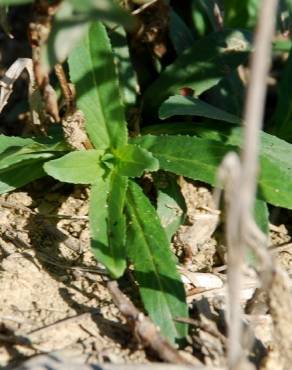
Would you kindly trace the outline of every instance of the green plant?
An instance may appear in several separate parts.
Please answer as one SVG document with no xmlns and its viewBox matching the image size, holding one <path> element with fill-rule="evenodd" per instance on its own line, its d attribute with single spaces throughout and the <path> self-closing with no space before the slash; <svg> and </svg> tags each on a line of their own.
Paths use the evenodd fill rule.
<svg viewBox="0 0 292 370">
<path fill-rule="evenodd" d="M 90 2 L 82 7 L 79 2 L 67 0 L 56 18 L 56 22 L 48 42 L 43 48 L 43 60 L 48 69 L 58 61 L 64 61 L 69 54 L 68 62 L 70 78 L 75 85 L 77 93 L 77 106 L 84 114 L 86 121 L 86 131 L 93 148 L 86 150 L 74 150 L 60 134 L 49 133 L 48 138 L 19 138 L 0 135 L 0 193 L 8 192 L 47 174 L 62 182 L 90 185 L 90 209 L 89 213 L 92 247 L 97 259 L 105 265 L 112 278 L 121 278 L 129 262 L 133 265 L 143 302 L 147 311 L 166 337 L 173 341 L 184 337 L 188 331 L 186 325 L 174 321 L 175 316 L 188 316 L 183 286 L 176 268 L 176 260 L 169 247 L 171 237 L 185 217 L 177 218 L 170 228 L 163 228 L 161 222 L 163 215 L 158 198 L 158 213 L 135 179 L 141 177 L 145 172 L 166 171 L 217 186 L 216 171 L 227 151 L 239 151 L 241 145 L 240 110 L 236 104 L 230 103 L 234 108 L 232 112 L 226 112 L 221 105 L 217 107 L 198 98 L 205 91 L 219 86 L 227 89 L 230 97 L 230 84 L 237 81 L 233 71 L 245 61 L 250 51 L 250 32 L 234 29 L 212 33 L 196 41 L 187 40 L 183 51 L 177 46 L 178 58 L 160 73 L 159 77 L 148 87 L 143 95 L 144 114 L 159 122 L 155 116 L 159 108 L 159 119 L 177 118 L 167 123 L 145 125 L 141 131 L 142 135 L 129 138 L 124 109 L 135 102 L 136 95 L 133 89 L 135 77 L 127 48 L 118 49 L 112 34 L 113 52 L 106 27 L 99 21 L 92 22 L 92 18 L 125 23 L 128 18 L 113 5 L 105 14 L 99 9 L 94 12 Z M 256 214 L 262 229 L 267 230 L 267 202 L 281 207 L 292 208 L 291 188 L 292 184 L 292 145 L 262 131 L 261 163 Z M 69 47 L 58 54 L 60 47 L 56 41 L 61 34 L 61 40 L 76 26 L 80 27 L 77 38 L 69 40 Z M 179 203 L 179 193 L 174 180 L 172 189 L 168 194 L 170 200 Z M 193 89 L 195 97 L 175 95 L 185 86 Z M 64 34 L 63 16 L 72 21 Z M 231 8 L 228 17 L 231 25 L 236 21 Z M 188 122 L 190 115 L 201 119 L 200 123 Z M 85 16 L 80 22 L 76 20 L 76 9 Z M 185 27 L 178 19 L 174 14 L 177 27 Z M 125 41 L 125 32 L 119 27 L 120 37 Z M 12 3 L 7 1 L 0 3 L 6 5 Z M 63 7 L 69 7 L 69 14 Z M 114 63 L 120 59 L 124 63 Z"/>
</svg>

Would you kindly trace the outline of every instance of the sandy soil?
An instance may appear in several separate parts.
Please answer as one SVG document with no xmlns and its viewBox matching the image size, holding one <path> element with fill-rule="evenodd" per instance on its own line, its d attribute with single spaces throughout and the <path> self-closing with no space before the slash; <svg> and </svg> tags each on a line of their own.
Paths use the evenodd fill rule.
<svg viewBox="0 0 292 370">
<path fill-rule="evenodd" d="M 64 352 L 71 357 L 82 357 L 88 363 L 100 362 L 125 363 L 146 363 L 156 358 L 154 355 L 142 349 L 126 325 L 104 284 L 105 270 L 95 259 L 90 249 L 88 226 L 88 192 L 86 188 L 58 184 L 45 179 L 18 191 L 0 197 L 0 225 L 1 229 L 0 246 L 0 368 L 9 364 L 14 366 L 35 355 L 56 351 Z M 174 247 L 178 255 L 185 249 L 193 251 L 193 256 L 187 258 L 181 270 L 187 293 L 192 317 L 197 326 L 191 326 L 188 344 L 183 352 L 187 355 L 193 354 L 204 363 L 216 366 L 224 365 L 226 341 L 224 330 L 218 328 L 222 323 L 222 310 L 225 306 L 225 295 L 222 288 L 226 279 L 224 267 L 225 254 L 220 231 L 214 232 L 218 219 L 218 214 L 212 210 L 212 198 L 209 190 L 201 185 L 184 182 L 182 188 L 188 208 L 188 221 L 179 231 L 175 238 Z M 253 317 L 256 335 L 262 340 L 263 349 L 272 348 L 271 321 L 267 315 L 262 315 L 262 319 Z M 289 242 L 290 238 L 284 225 L 279 226 L 271 225 L 271 240 L 274 246 Z M 282 265 L 289 271 L 292 266 L 292 250 L 290 245 L 273 249 Z M 202 274 L 205 286 L 208 279 L 212 279 L 213 293 L 203 294 L 207 290 L 199 280 Z M 123 291 L 131 295 L 131 289 Z M 253 275 L 249 270 L 251 280 Z"/>
</svg>

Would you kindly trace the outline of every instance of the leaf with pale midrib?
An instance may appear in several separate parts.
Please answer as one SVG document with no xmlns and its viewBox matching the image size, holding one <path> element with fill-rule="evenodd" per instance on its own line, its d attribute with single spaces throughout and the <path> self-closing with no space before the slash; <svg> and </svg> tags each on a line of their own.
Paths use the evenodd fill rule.
<svg viewBox="0 0 292 370">
<path fill-rule="evenodd" d="M 100 22 L 96 22 L 91 25 L 84 39 L 72 52 L 69 57 L 69 64 L 70 76 L 76 87 L 78 99 L 77 103 L 78 107 L 82 110 L 86 118 L 86 130 L 92 142 L 96 149 L 116 148 L 127 144 L 127 131 L 124 114 L 124 110 L 120 98 L 118 82 L 111 45 L 105 28 Z"/>
<path fill-rule="evenodd" d="M 166 235 L 161 225 L 156 212 L 149 200 L 143 193 L 142 189 L 132 181 L 130 181 L 127 193 L 126 213 L 127 217 L 127 249 L 129 257 L 134 265 L 135 275 L 139 284 L 140 293 L 146 309 L 155 323 L 160 327 L 162 334 L 172 342 L 177 339 L 185 337 L 187 333 L 187 326 L 174 322 L 175 316 L 188 317 L 188 310 L 185 301 L 185 297 L 184 288 L 174 262 Z"/>
<path fill-rule="evenodd" d="M 213 106 L 197 98 L 191 97 L 185 97 L 180 95 L 176 95 L 171 97 L 162 104 L 159 110 L 159 117 L 162 119 L 168 118 L 175 115 L 190 116 L 197 116 L 204 117 L 236 124 L 240 124 L 242 120 L 238 117 Z"/>
<path fill-rule="evenodd" d="M 97 260 L 103 263 L 113 278 L 119 278 L 123 273 L 126 267 L 125 234 L 125 220 L 124 209 L 125 197 L 127 186 L 127 178 L 119 175 L 116 171 L 112 171 L 105 179 L 101 177 L 97 180 L 99 181 L 91 187 L 89 215 L 91 238 L 91 245 Z"/>
</svg>

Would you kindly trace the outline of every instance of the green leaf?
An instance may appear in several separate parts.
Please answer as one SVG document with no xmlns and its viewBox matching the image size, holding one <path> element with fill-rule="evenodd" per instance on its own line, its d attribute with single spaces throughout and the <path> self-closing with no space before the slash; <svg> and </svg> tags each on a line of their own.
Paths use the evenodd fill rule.
<svg viewBox="0 0 292 370">
<path fill-rule="evenodd" d="M 104 151 L 91 149 L 93 150 L 76 151 L 69 153 L 58 159 L 47 162 L 44 166 L 44 169 L 47 174 L 62 182 L 67 182 L 77 184 L 92 184 L 97 182 L 99 178 L 104 175 L 104 169 L 101 165 L 100 161 Z"/>
<path fill-rule="evenodd" d="M 76 0 L 68 0 L 73 5 L 75 12 L 78 12 L 92 14 L 92 18 L 98 20 L 114 22 L 123 25 L 128 28 L 132 27 L 134 23 L 134 17 L 129 14 L 125 9 L 120 6 L 117 1 L 113 0 L 82 0 L 84 1 Z"/>
<path fill-rule="evenodd" d="M 243 81 L 239 75 L 238 69 L 232 71 L 228 76 L 224 78 L 215 86 L 211 88 L 208 92 L 208 103 L 218 108 L 234 115 L 238 117 L 242 117 L 243 113 L 245 97 L 246 93 L 246 87 L 243 82 Z"/>
<path fill-rule="evenodd" d="M 232 70 L 245 61 L 249 50 L 250 50 L 249 33 L 244 33 L 238 30 L 225 30 L 225 31 L 213 33 L 193 43 L 192 48 L 186 50 L 176 59 L 174 63 L 167 67 L 158 78 L 146 91 L 144 95 L 144 105 L 147 110 L 152 110 L 158 106 L 167 98 L 171 95 L 177 94 L 182 87 L 188 87 L 192 88 L 197 96 L 218 83 L 220 79 L 228 75 Z"/>
<path fill-rule="evenodd" d="M 215 141 L 207 140 L 195 137 L 181 136 L 155 136 L 147 135 L 136 139 L 135 142 L 150 151 L 159 161 L 161 169 L 168 171 L 197 180 L 203 181 L 215 185 L 216 183 L 216 171 L 226 153 L 231 150 L 235 151 L 235 148 Z"/>
<path fill-rule="evenodd" d="M 198 116 L 204 117 L 227 122 L 237 124 L 241 123 L 241 119 L 234 115 L 217 108 L 197 98 L 189 97 L 185 97 L 180 95 L 176 95 L 171 97 L 162 104 L 159 110 L 159 117 L 162 119 L 168 118 L 175 115 Z"/>
<path fill-rule="evenodd" d="M 187 333 L 187 326 L 173 321 L 177 316 L 188 317 L 188 310 L 185 301 L 185 295 L 184 288 L 176 268 L 167 238 L 158 218 L 157 214 L 150 202 L 138 185 L 131 181 L 128 187 L 126 208 L 127 220 L 127 250 L 130 258 L 134 265 L 135 275 L 139 284 L 140 293 L 146 309 L 152 319 L 160 328 L 163 335 L 172 342 L 180 338 L 185 337 Z"/>
<path fill-rule="evenodd" d="M 50 33 L 48 41 L 42 45 L 41 52 L 41 62 L 44 69 L 47 73 L 58 63 L 63 63 L 71 52 L 86 33 L 90 25 L 90 18 L 88 14 L 76 14 L 73 5 L 67 1 L 62 3 L 54 19 L 51 32 Z"/>
<path fill-rule="evenodd" d="M 232 143 L 237 137 L 236 145 L 240 143 L 240 137 L 238 137 L 238 133 L 235 133 L 235 126 L 226 123 L 224 126 L 217 122 L 208 121 L 203 123 L 191 122 L 175 122 L 159 124 L 143 127 L 141 131 L 143 135 L 151 134 L 152 135 L 183 135 L 198 136 L 210 140 L 221 141 L 225 143 L 231 139 Z M 135 143 L 137 139 L 135 138 L 130 141 Z"/>
<path fill-rule="evenodd" d="M 268 235 L 269 229 L 269 211 L 266 202 L 262 200 L 257 198 L 255 202 L 255 206 L 254 213 L 255 220 L 258 226 L 261 230 L 261 231 L 267 235 Z"/>
<path fill-rule="evenodd" d="M 44 145 L 34 142 L 33 144 L 24 146 L 12 146 L 7 148 L 4 152 L 0 153 L 0 170 L 2 170 L 15 165 L 21 162 L 29 160 L 34 160 L 43 158 L 44 159 L 51 159 L 55 157 L 58 150 L 58 144 L 48 145 Z"/>
<path fill-rule="evenodd" d="M 138 83 L 136 73 L 134 70 L 128 46 L 127 35 L 124 28 L 120 26 L 110 33 L 110 37 L 112 45 L 119 76 L 119 80 L 120 82 L 122 99 L 124 104 L 130 105 L 134 105 L 136 101 L 137 91 L 138 87 Z"/>
<path fill-rule="evenodd" d="M 242 128 L 231 126 L 224 128 L 213 123 L 195 124 L 187 124 L 182 123 L 178 124 L 160 125 L 154 126 L 153 132 L 177 134 L 179 132 L 186 134 L 196 135 L 201 136 L 191 138 L 186 136 L 176 137 L 172 139 L 168 136 L 145 136 L 132 141 L 152 152 L 154 156 L 158 158 L 161 168 L 212 184 L 214 184 L 215 177 L 211 175 L 215 168 L 210 165 L 210 160 L 218 165 L 223 157 L 224 153 L 228 150 L 237 150 L 241 146 L 242 138 Z M 292 209 L 292 200 L 291 196 L 292 180 L 292 167 L 291 163 L 292 153 L 292 144 L 261 131 L 260 167 L 259 182 L 259 195 L 263 200 L 276 206 Z M 201 166 L 202 170 L 197 172 L 191 168 L 183 168 L 187 165 L 182 156 L 186 155 L 187 161 L 198 161 L 198 166 Z M 167 154 L 174 158 L 178 155 L 180 164 L 178 167 L 179 172 L 176 172 L 177 161 L 170 158 L 166 158 Z M 189 155 L 185 151 L 186 145 L 191 145 L 191 140 L 193 140 L 193 149 L 190 149 Z M 166 141 L 167 150 L 164 155 L 163 140 Z M 216 140 L 218 147 L 215 151 L 212 148 Z M 198 140 L 203 140 L 203 142 L 198 143 Z M 206 167 L 205 175 L 203 168 Z M 181 148 L 177 145 L 185 146 Z M 204 140 L 206 144 L 204 149 Z"/>
<path fill-rule="evenodd" d="M 34 1 L 32 0 L 0 0 L 0 6 L 5 5 L 9 6 L 10 5 L 20 5 L 30 3 Z"/>
<path fill-rule="evenodd" d="M 159 217 L 166 234 L 169 242 L 177 230 L 179 226 L 183 224 L 186 218 L 186 210 L 187 212 L 185 201 L 180 189 L 180 186 L 178 185 L 176 177 L 170 174 L 164 173 L 159 172 L 154 178 L 154 182 L 157 192 L 157 213 Z"/>
<path fill-rule="evenodd" d="M 260 199 L 256 198 L 255 200 L 254 209 L 254 218 L 258 227 L 264 234 L 268 235 L 269 231 L 269 213 L 268 208 L 266 202 Z M 259 261 L 256 255 L 252 249 L 248 249 L 246 255 L 246 259 L 247 263 L 255 268 L 258 266 Z"/>
<path fill-rule="evenodd" d="M 92 142 L 96 149 L 116 148 L 127 144 L 127 130 L 124 115 L 124 111 L 121 102 L 117 77 L 110 42 L 104 26 L 99 22 L 95 22 L 91 26 L 83 41 L 71 53 L 69 59 L 70 76 L 76 86 L 78 99 L 77 102 L 78 107 L 82 110 L 86 118 L 86 130 Z"/>
<path fill-rule="evenodd" d="M 48 71 L 57 63 L 64 62 L 70 53 L 86 33 L 92 21 L 97 20 L 104 20 L 117 22 L 129 27 L 133 24 L 133 19 L 127 12 L 111 0 L 86 0 L 81 2 L 77 0 L 69 0 L 71 1 L 66 1 L 61 4 L 54 19 L 53 26 L 47 43 L 43 45 L 41 52 L 43 65 Z"/>
<path fill-rule="evenodd" d="M 9 7 L 7 6 L 0 6 L 0 27 L 2 28 L 6 35 L 10 36 L 8 37 L 13 37 L 11 34 L 11 26 L 8 19 L 8 15 Z"/>
<path fill-rule="evenodd" d="M 13 190 L 23 186 L 33 181 L 46 175 L 43 170 L 43 166 L 44 160 L 30 160 L 18 164 L 11 168 L 9 167 L 8 169 L 0 171 L 0 194 L 6 193 Z"/>
<path fill-rule="evenodd" d="M 104 264 L 113 278 L 117 278 L 121 276 L 126 268 L 125 247 L 125 222 L 124 207 L 127 184 L 127 178 L 119 175 L 114 171 L 105 179 L 100 177 L 97 183 L 92 186 L 90 197 L 90 207 L 89 212 L 91 236 L 91 245 L 97 259 Z"/>
<path fill-rule="evenodd" d="M 193 45 L 194 41 L 194 38 L 190 30 L 187 26 L 183 20 L 175 11 L 171 9 L 170 14 L 169 35 L 175 50 L 178 55 L 182 53 L 185 50 L 189 48 Z"/>
<path fill-rule="evenodd" d="M 4 151 L 10 147 L 22 147 L 31 144 L 35 143 L 33 139 L 27 138 L 16 137 L 3 135 L 1 133 L 0 138 L 0 153 L 4 152 Z"/>
<path fill-rule="evenodd" d="M 272 44 L 272 48 L 273 52 L 289 52 L 292 46 L 292 41 L 290 40 L 275 40 Z"/>
<path fill-rule="evenodd" d="M 205 34 L 206 31 L 209 31 L 209 25 L 206 23 L 210 23 L 211 26 L 214 31 L 218 30 L 218 19 L 215 14 L 214 8 L 217 4 L 218 6 L 217 0 L 207 0 L 209 1 L 201 0 L 192 0 L 192 5 L 194 16 L 193 15 L 194 21 L 200 19 L 199 13 L 203 17 L 203 15 L 205 15 L 207 19 L 203 22 L 203 18 L 201 21 L 201 22 L 205 23 L 203 28 L 203 23 L 201 26 L 203 29 L 199 33 L 200 35 Z M 196 25 L 195 23 L 196 27 L 198 27 L 197 23 Z"/>
<path fill-rule="evenodd" d="M 132 177 L 140 177 L 144 171 L 154 171 L 158 170 L 159 166 L 158 160 L 148 151 L 136 145 L 129 144 L 121 148 L 116 152 L 116 156 L 118 157 L 119 161 L 118 165 L 119 173 L 122 175 Z"/>
<path fill-rule="evenodd" d="M 229 27 L 238 27 L 249 28 L 254 27 L 256 23 L 258 10 L 259 6 L 259 0 L 247 0 L 243 1 L 237 0 L 224 0 L 224 20 L 225 24 Z"/>
<path fill-rule="evenodd" d="M 281 80 L 279 87 L 278 96 L 278 100 L 275 114 L 273 118 L 273 126 L 272 133 L 292 143 L 292 106 L 291 102 L 292 98 L 292 88 L 291 90 L 292 82 L 292 48 L 291 48 Z"/>
</svg>

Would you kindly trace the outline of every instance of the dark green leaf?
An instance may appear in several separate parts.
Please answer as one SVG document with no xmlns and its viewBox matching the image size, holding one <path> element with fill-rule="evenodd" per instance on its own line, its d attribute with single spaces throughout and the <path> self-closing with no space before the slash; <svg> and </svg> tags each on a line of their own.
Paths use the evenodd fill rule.
<svg viewBox="0 0 292 370">
<path fill-rule="evenodd" d="M 117 22 L 129 27 L 134 24 L 130 15 L 112 0 L 101 0 L 97 1 L 93 0 L 78 1 L 74 0 L 70 0 L 62 3 L 54 19 L 52 30 L 50 34 L 48 42 L 43 47 L 41 53 L 44 66 L 49 70 L 57 63 L 64 62 L 70 53 L 85 34 L 90 26 L 90 22 L 97 20 L 104 20 Z"/>
<path fill-rule="evenodd" d="M 255 206 L 254 214 L 255 220 L 258 226 L 261 230 L 263 232 L 267 235 L 268 235 L 269 229 L 269 213 L 267 205 L 265 201 L 258 199 L 256 199 Z"/>
<path fill-rule="evenodd" d="M 72 183 L 77 184 L 92 184 L 97 182 L 99 178 L 103 176 L 104 172 L 104 169 L 101 165 L 100 161 L 104 151 L 91 149 L 93 150 L 76 151 L 69 153 L 58 159 L 47 162 L 44 166 L 44 169 L 47 174 L 55 178 L 60 181 Z"/>
<path fill-rule="evenodd" d="M 204 36 L 208 32 L 209 26 L 209 20 L 207 15 L 206 14 L 205 10 L 202 5 L 203 5 L 201 0 L 191 0 L 191 10 L 192 22 L 194 25 L 194 30 L 196 34 L 200 37 Z M 207 4 L 210 4 L 209 0 Z"/>
<path fill-rule="evenodd" d="M 215 141 L 207 140 L 195 137 L 181 136 L 152 136 L 148 135 L 136 139 L 135 142 L 150 151 L 159 161 L 161 169 L 168 171 L 197 180 L 203 181 L 215 185 L 216 183 L 216 171 L 226 153 L 234 148 Z"/>
<path fill-rule="evenodd" d="M 6 193 L 29 183 L 32 181 L 42 177 L 46 175 L 43 170 L 43 166 L 44 160 L 30 160 L 28 161 L 22 162 L 11 168 L 4 170 L 0 171 L 0 194 Z"/>
<path fill-rule="evenodd" d="M 246 93 L 246 87 L 243 82 L 242 78 L 239 76 L 238 69 L 231 72 L 228 76 L 224 78 L 215 86 L 211 88 L 208 92 L 208 103 L 218 108 L 234 115 L 238 117 L 242 117 L 243 113 L 245 97 Z"/>
<path fill-rule="evenodd" d="M 190 30 L 179 15 L 173 10 L 170 11 L 170 16 L 169 35 L 175 50 L 178 55 L 179 55 L 185 50 L 191 47 L 193 47 L 192 46 L 194 42 L 194 38 Z"/>
<path fill-rule="evenodd" d="M 90 198 L 90 208 L 89 212 L 91 236 L 91 245 L 95 254 L 97 259 L 105 265 L 112 277 L 117 278 L 121 276 L 126 268 L 125 249 L 125 224 L 124 207 L 127 182 L 127 178 L 119 175 L 114 171 L 105 179 L 100 177 L 97 183 L 92 186 Z"/>
<path fill-rule="evenodd" d="M 33 139 L 27 138 L 16 137 L 3 135 L 0 135 L 0 153 L 4 152 L 4 151 L 10 147 L 22 147 L 31 144 L 35 143 Z"/>
<path fill-rule="evenodd" d="M 275 40 L 272 45 L 274 53 L 275 52 L 289 52 L 291 49 L 292 45 L 292 41 L 290 40 Z"/>
<path fill-rule="evenodd" d="M 124 25 L 125 27 L 130 28 L 134 23 L 134 18 L 130 14 L 125 11 L 125 9 L 118 5 L 118 2 L 114 0 L 82 0 L 84 1 L 76 0 L 68 0 L 73 5 L 75 12 L 78 12 L 92 14 L 96 20 L 108 21 L 113 22 Z"/>
<path fill-rule="evenodd" d="M 219 122 L 210 122 L 198 123 L 188 122 L 190 123 L 182 122 L 178 122 L 166 123 L 148 126 L 142 128 L 142 134 L 145 135 L 149 134 L 156 135 L 184 135 L 197 136 L 205 138 L 210 140 L 221 141 L 225 143 L 228 138 L 229 133 L 234 137 L 232 134 L 234 127 L 235 126 L 226 124 L 224 128 Z M 132 139 L 133 143 L 138 139 Z"/>
<path fill-rule="evenodd" d="M 32 142 L 34 143 L 29 145 L 23 146 L 11 146 L 7 148 L 4 152 L 0 153 L 0 170 L 13 166 L 23 161 L 41 159 L 41 158 L 46 159 L 51 159 L 55 157 L 56 153 L 60 148 L 58 144 L 48 145 L 44 145 L 36 142 Z M 61 144 L 61 151 L 63 151 L 64 147 L 63 148 Z"/>
<path fill-rule="evenodd" d="M 159 172 L 154 178 L 154 182 L 157 192 L 157 213 L 159 217 L 166 234 L 169 242 L 170 242 L 172 237 L 175 233 L 180 225 L 185 221 L 187 211 L 185 201 L 180 189 L 180 186 L 178 185 L 176 177 L 170 174 L 164 173 Z"/>
<path fill-rule="evenodd" d="M 201 136 L 192 138 L 182 136 L 178 138 L 168 139 L 168 136 L 146 136 L 132 140 L 153 153 L 153 155 L 159 159 L 161 168 L 209 183 L 214 184 L 214 177 L 212 173 L 215 169 L 209 165 L 211 160 L 218 165 L 221 161 L 219 157 L 221 154 L 221 160 L 225 150 L 237 150 L 241 146 L 242 136 L 242 128 L 232 126 L 224 128 L 213 123 L 209 124 L 182 124 L 157 125 L 152 131 L 160 134 L 167 133 L 178 134 L 178 132 Z M 259 194 L 262 199 L 274 205 L 292 209 L 292 200 L 291 196 L 292 180 L 292 144 L 261 131 L 260 171 L 259 182 Z M 188 161 L 198 161 L 198 166 L 202 169 L 197 172 L 191 168 L 183 168 L 188 165 L 182 159 L 185 154 Z M 178 164 L 165 156 L 169 155 L 175 157 L 176 153 L 179 155 L 181 164 L 178 169 L 181 172 L 176 172 L 175 167 Z M 189 154 L 183 152 L 186 145 L 190 146 L 193 138 L 193 149 L 190 149 Z M 218 148 L 216 150 L 212 149 L 213 144 L 216 140 Z M 163 139 L 166 142 L 167 150 L 164 154 Z M 199 145 L 197 140 L 204 140 Z M 150 132 L 151 125 L 147 131 Z M 205 139 L 205 150 L 203 143 Z M 180 141 L 182 147 L 178 146 Z M 206 166 L 206 171 L 202 170 Z M 196 147 L 198 150 L 196 154 Z"/>
<path fill-rule="evenodd" d="M 225 24 L 229 27 L 238 27 L 249 28 L 254 27 L 256 23 L 258 10 L 259 6 L 259 0 L 247 0 L 243 1 L 239 0 L 224 0 L 224 20 Z"/>
<path fill-rule="evenodd" d="M 207 0 L 209 1 L 201 0 L 193 0 L 193 8 L 198 8 L 202 10 L 206 15 L 214 31 L 218 30 L 218 19 L 216 18 L 214 9 L 217 4 L 218 6 L 218 4 L 217 0 Z"/>
<path fill-rule="evenodd" d="M 159 169 L 159 164 L 156 158 L 154 158 L 152 154 L 146 150 L 138 146 L 129 144 L 121 148 L 116 152 L 116 156 L 118 157 L 119 161 L 118 168 L 121 175 L 132 177 L 138 177 L 142 175 L 144 171 L 155 171 Z"/>
<path fill-rule="evenodd" d="M 7 35 L 10 37 L 12 37 L 11 32 L 11 27 L 8 20 L 8 13 L 9 7 L 7 6 L 2 6 L 0 5 L 0 26 L 6 34 Z M 1 0 L 0 1 L 0 3 L 1 5 Z"/>
<path fill-rule="evenodd" d="M 188 312 L 183 285 L 176 268 L 165 233 L 161 225 L 156 212 L 148 199 L 134 182 L 130 182 L 127 194 L 126 210 L 128 227 L 127 232 L 127 250 L 130 258 L 134 265 L 135 273 L 139 286 L 141 296 L 146 309 L 152 319 L 160 328 L 163 335 L 172 342 L 187 335 L 187 327 L 174 321 L 175 316 L 188 317 Z"/>
<path fill-rule="evenodd" d="M 5 5 L 9 6 L 10 5 L 20 5 L 30 3 L 34 0 L 0 0 L 0 6 Z"/>
<path fill-rule="evenodd" d="M 197 98 L 189 97 L 185 97 L 180 95 L 176 95 L 171 97 L 162 104 L 159 110 L 159 117 L 162 119 L 168 118 L 175 115 L 198 116 L 204 117 L 236 124 L 241 124 L 241 119 L 234 115 L 217 108 Z"/>
<path fill-rule="evenodd" d="M 268 208 L 266 202 L 260 199 L 256 198 L 255 200 L 254 209 L 254 218 L 256 222 L 257 225 L 264 234 L 268 235 L 269 229 L 269 213 Z M 247 251 L 246 257 L 247 263 L 256 268 L 259 262 L 257 257 L 253 250 L 249 249 Z"/>
<path fill-rule="evenodd" d="M 220 79 L 228 75 L 232 70 L 245 61 L 249 50 L 250 50 L 249 35 L 238 30 L 224 30 L 226 31 L 213 33 L 193 43 L 192 48 L 186 50 L 176 59 L 174 63 L 167 67 L 158 78 L 146 91 L 144 97 L 144 105 L 147 110 L 152 110 L 171 95 L 177 94 L 182 87 L 188 87 L 192 88 L 197 96 L 218 83 Z"/>
<path fill-rule="evenodd" d="M 291 48 L 288 60 L 286 62 L 286 66 L 283 73 L 279 87 L 278 102 L 277 101 L 276 111 L 273 120 L 273 133 L 287 141 L 292 142 L 292 103 L 291 105 L 292 97 L 292 50 Z"/>
<path fill-rule="evenodd" d="M 138 85 L 137 77 L 133 67 L 129 51 L 127 36 L 124 28 L 120 26 L 110 33 L 111 40 L 116 63 L 119 74 L 119 78 L 121 89 L 122 96 L 124 104 L 135 105 Z"/>
<path fill-rule="evenodd" d="M 96 149 L 116 148 L 127 144 L 127 132 L 123 109 L 120 98 L 119 89 L 111 45 L 104 26 L 99 22 L 93 23 L 81 44 L 73 50 L 69 58 L 70 75 L 72 80 L 76 85 L 78 101 L 77 102 L 78 107 L 82 110 L 86 118 L 86 129 L 92 142 Z"/>
</svg>

